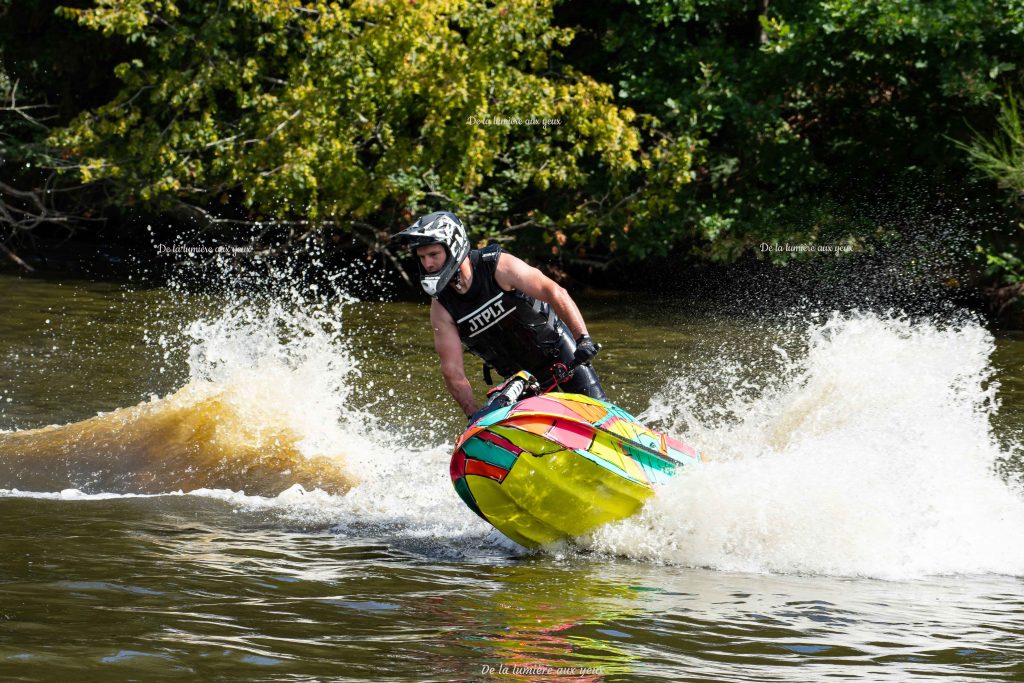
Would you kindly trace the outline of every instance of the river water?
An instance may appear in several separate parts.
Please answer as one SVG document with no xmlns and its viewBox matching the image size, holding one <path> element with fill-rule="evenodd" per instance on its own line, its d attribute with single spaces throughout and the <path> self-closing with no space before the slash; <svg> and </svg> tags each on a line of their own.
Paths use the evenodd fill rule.
<svg viewBox="0 0 1024 683">
<path fill-rule="evenodd" d="M 571 542 L 529 553 L 500 536 L 461 504 L 448 479 L 449 447 L 464 423 L 440 381 L 424 303 L 363 303 L 307 289 L 274 296 L 192 294 L 183 288 L 16 278 L 0 275 L 0 573 L 0 674 L 6 680 L 584 680 L 1019 680 L 1024 678 L 1024 499 L 1019 486 L 1024 419 L 1024 339 L 992 333 L 963 313 L 931 318 L 798 307 L 770 314 L 724 314 L 678 299 L 606 291 L 580 301 L 593 336 L 605 345 L 596 365 L 614 402 L 705 452 L 710 462 L 680 474 L 635 517 Z M 478 386 L 479 366 L 470 361 L 466 371 Z"/>
</svg>

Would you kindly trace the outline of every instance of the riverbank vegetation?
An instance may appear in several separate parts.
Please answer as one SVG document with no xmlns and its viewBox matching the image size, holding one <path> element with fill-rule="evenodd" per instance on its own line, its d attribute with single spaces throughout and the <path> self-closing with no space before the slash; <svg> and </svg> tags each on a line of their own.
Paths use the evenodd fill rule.
<svg viewBox="0 0 1024 683">
<path fill-rule="evenodd" d="M 155 223 L 175 232 L 197 229 L 248 240 L 353 242 L 401 267 L 385 239 L 421 212 L 442 207 L 458 211 L 479 241 L 497 240 L 526 255 L 593 276 L 655 257 L 688 263 L 768 260 L 780 265 L 824 251 L 839 258 L 909 239 L 943 240 L 943 234 L 897 217 L 906 194 L 945 225 L 984 206 L 985 221 L 963 219 L 956 230 L 971 230 L 971 244 L 959 255 L 977 264 L 972 281 L 956 285 L 996 292 L 1004 317 L 1020 314 L 1021 263 L 1015 199 L 1022 191 L 1024 147 L 1014 93 L 1024 72 L 1024 6 L 1017 0 L 880 0 L 868 4 L 843 0 L 615 0 L 600 4 L 569 1 L 390 0 L 345 3 L 291 0 L 108 0 L 28 3 L 0 0 L 0 206 L 0 245 L 11 260 L 31 251 L 33 240 L 89 230 L 108 240 L 142 238 Z"/>
</svg>

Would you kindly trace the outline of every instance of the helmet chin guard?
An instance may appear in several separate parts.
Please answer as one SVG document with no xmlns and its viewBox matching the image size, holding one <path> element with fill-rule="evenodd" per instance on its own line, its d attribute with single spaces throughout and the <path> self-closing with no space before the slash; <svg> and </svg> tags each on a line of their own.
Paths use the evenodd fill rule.
<svg viewBox="0 0 1024 683">
<path fill-rule="evenodd" d="M 436 298 L 439 294 L 457 274 L 462 263 L 470 252 L 468 237 L 461 221 L 453 213 L 442 211 L 425 215 L 418 219 L 412 226 L 393 236 L 392 240 L 408 245 L 414 252 L 417 247 L 438 244 L 443 246 L 446 252 L 446 260 L 441 269 L 435 273 L 426 273 L 419 264 L 421 286 L 428 295 Z"/>
</svg>

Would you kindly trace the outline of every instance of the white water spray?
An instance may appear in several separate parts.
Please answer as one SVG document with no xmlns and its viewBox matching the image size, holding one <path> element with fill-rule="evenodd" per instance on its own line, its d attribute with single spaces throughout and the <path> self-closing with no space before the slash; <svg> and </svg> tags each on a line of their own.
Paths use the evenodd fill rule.
<svg viewBox="0 0 1024 683">
<path fill-rule="evenodd" d="M 992 472 L 995 461 L 1005 456 L 988 422 L 997 407 L 989 357 L 994 347 L 991 335 L 975 323 L 942 326 L 868 314 L 836 316 L 807 330 L 807 355 L 796 359 L 783 358 L 783 371 L 756 396 L 740 391 L 717 411 L 700 411 L 691 403 L 696 392 L 685 377 L 677 378 L 654 400 L 646 416 L 659 418 L 666 428 L 712 454 L 712 463 L 678 475 L 637 517 L 597 531 L 589 542 L 595 549 L 647 560 L 740 571 L 831 574 L 902 578 L 933 574 L 978 573 L 1024 574 L 1024 504 L 1019 494 Z M 696 415 L 716 414 L 735 418 L 701 421 Z"/>
</svg>

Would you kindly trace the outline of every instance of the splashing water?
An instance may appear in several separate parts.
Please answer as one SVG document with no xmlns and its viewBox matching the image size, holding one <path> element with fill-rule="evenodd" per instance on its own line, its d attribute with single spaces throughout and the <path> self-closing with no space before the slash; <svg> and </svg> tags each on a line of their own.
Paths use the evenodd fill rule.
<svg viewBox="0 0 1024 683">
<path fill-rule="evenodd" d="M 594 533 L 588 544 L 595 549 L 643 559 L 740 571 L 811 573 L 901 578 L 930 574 L 981 573 L 1024 574 L 1024 549 L 1015 542 L 1024 532 L 1024 500 L 993 472 L 993 465 L 1004 456 L 988 422 L 998 406 L 988 358 L 994 347 L 991 335 L 975 323 L 944 326 L 870 314 L 837 315 L 807 331 L 805 356 L 793 360 L 780 348 L 781 370 L 755 397 L 733 367 L 725 374 L 738 390 L 709 420 L 694 402 L 703 392 L 685 377 L 676 378 L 653 402 L 644 417 L 660 421 L 716 456 L 706 467 L 689 469 L 673 480 L 638 516 Z"/>
<path fill-rule="evenodd" d="M 165 397 L 151 396 L 148 401 L 72 424 L 0 435 L 0 451 L 4 456 L 4 486 L 43 491 L 78 487 L 93 492 L 153 493 L 216 486 L 261 493 L 278 492 L 296 482 L 337 491 L 347 489 L 355 478 L 345 465 L 346 448 L 360 445 L 343 426 L 355 417 L 345 407 L 347 380 L 355 369 L 333 332 L 307 314 L 286 312 L 277 306 L 261 312 L 246 308 L 231 308 L 212 320 L 189 324 L 183 335 L 190 350 L 190 378 L 181 388 Z"/>
<path fill-rule="evenodd" d="M 719 360 L 671 380 L 640 418 L 710 453 L 713 462 L 681 472 L 637 517 L 598 531 L 581 546 L 651 561 L 743 571 L 903 577 L 960 572 L 1024 573 L 1024 552 L 1013 542 L 1024 529 L 1024 504 L 1013 488 L 993 474 L 993 465 L 1011 454 L 995 438 L 989 420 L 998 407 L 990 360 L 994 339 L 976 323 L 943 324 L 870 314 L 837 314 L 817 324 L 791 323 L 787 333 L 800 339 L 751 354 L 726 346 Z M 167 315 L 160 346 L 177 355 L 187 374 L 175 392 L 70 425 L 0 434 L 1 488 L 28 490 L 69 498 L 97 495 L 187 492 L 222 499 L 241 509 L 272 510 L 287 523 L 334 527 L 340 535 L 378 537 L 455 555 L 490 546 L 512 549 L 458 500 L 447 475 L 451 445 L 444 425 L 405 433 L 352 400 L 363 374 L 351 338 L 342 333 L 345 302 L 302 293 L 289 281 L 282 296 L 262 298 L 234 293 L 229 305 L 181 324 Z"/>
<path fill-rule="evenodd" d="M 338 324 L 329 318 L 285 310 L 280 304 L 271 304 L 266 311 L 255 311 L 247 306 L 235 306 L 213 320 L 194 321 L 185 328 L 185 334 L 190 340 L 188 358 L 190 382 L 219 387 L 232 409 L 257 431 L 268 426 L 284 424 L 295 436 L 296 449 L 307 457 L 334 452 L 353 436 L 345 426 L 369 417 L 348 408 L 352 382 L 358 380 L 359 369 L 349 355 Z"/>
<path fill-rule="evenodd" d="M 362 370 L 352 348 L 353 337 L 341 329 L 350 298 L 311 295 L 288 280 L 272 295 L 245 291 L 246 281 L 229 280 L 226 307 L 178 282 L 170 284 L 177 299 L 175 307 L 156 312 L 145 337 L 173 374 L 186 375 L 173 392 L 71 424 L 0 434 L 0 495 L 83 500 L 184 493 L 223 500 L 242 511 L 268 512 L 287 524 L 334 528 L 343 535 L 387 536 L 438 551 L 460 553 L 458 539 L 466 549 L 503 542 L 457 500 L 448 476 L 449 443 L 429 443 L 431 430 L 419 430 L 411 441 L 402 425 L 387 424 L 352 398 L 360 388 Z M 185 323 L 177 305 L 186 304 Z"/>
<path fill-rule="evenodd" d="M 367 410 L 353 408 L 349 402 L 361 372 L 336 321 L 339 314 L 308 306 L 299 314 L 274 305 L 266 313 L 256 314 L 245 308 L 234 309 L 211 321 L 192 323 L 186 330 L 191 340 L 189 364 L 192 381 L 230 388 L 234 407 L 249 425 L 286 425 L 294 432 L 296 448 L 307 458 L 327 452 L 351 478 L 352 486 L 346 490 L 308 490 L 296 485 L 272 497 L 247 496 L 224 490 L 201 491 L 201 495 L 220 498 L 244 509 L 272 510 L 289 523 L 330 525 L 342 536 L 383 536 L 438 554 L 459 555 L 465 550 L 482 545 L 516 549 L 463 507 L 452 488 L 448 473 L 449 443 L 424 443 L 421 429 L 419 441 L 409 439 L 397 426 L 385 424 Z"/>
</svg>

